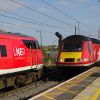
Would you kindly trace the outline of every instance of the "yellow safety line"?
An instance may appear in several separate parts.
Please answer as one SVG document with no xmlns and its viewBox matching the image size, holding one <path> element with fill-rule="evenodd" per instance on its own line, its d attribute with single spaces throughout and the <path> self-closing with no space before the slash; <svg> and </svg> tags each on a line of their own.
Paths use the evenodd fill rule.
<svg viewBox="0 0 100 100">
<path fill-rule="evenodd" d="M 84 81 L 92 82 L 96 80 L 90 80 L 84 79 Z"/>
<path fill-rule="evenodd" d="M 58 93 L 47 93 L 47 95 L 53 95 L 62 94 L 62 92 Z"/>
<path fill-rule="evenodd" d="M 53 98 L 49 95 L 63 94 L 61 93 L 48 93 L 44 95 L 42 95 L 51 100 L 57 100 Z M 78 91 L 75 91 L 73 92 L 69 90 L 58 87 L 58 89 L 63 90 L 66 94 L 66 91 L 72 93 L 73 94 L 77 94 Z M 85 100 L 85 98 L 89 98 L 90 97 L 80 94 L 79 95 L 86 97 L 83 99 Z M 78 85 L 86 87 L 86 86 L 78 84 L 76 85 Z M 94 89 L 90 90 L 92 91 L 93 90 L 94 92 Z M 65 87 L 67 86 L 62 86 Z M 93 100 L 95 99 L 90 99 Z M 72 82 L 71 84 L 73 84 Z M 76 83 L 75 82 L 75 84 L 76 84 Z M 89 84 L 89 86 L 90 86 L 90 85 Z M 92 85 L 91 84 L 91 86 L 92 86 Z M 94 86 L 94 85 L 93 84 L 93 86 Z"/>
<path fill-rule="evenodd" d="M 69 90 L 58 87 L 58 89 L 65 91 L 67 91 L 73 94 L 78 94 L 75 92 L 73 92 Z"/>
<path fill-rule="evenodd" d="M 51 100 L 57 100 L 48 95 L 62 94 L 63 93 L 48 93 L 44 95 L 43 96 Z M 90 100 L 96 100 L 97 98 L 100 94 L 100 87 L 99 90 L 97 90 L 96 94 L 93 96 L 92 96 Z M 60 87 L 57 88 L 61 90 L 63 90 L 66 94 L 66 91 L 72 93 L 73 94 L 77 94 L 78 91 L 74 91 L 74 92 Z M 88 86 L 82 85 L 75 83 L 68 82 L 69 84 L 81 86 L 86 87 Z M 78 94 L 85 97 L 84 99 L 82 100 L 88 100 L 86 99 L 85 98 L 89 98 L 89 96 L 84 96 L 86 95 Z M 83 81 L 87 81 L 91 82 L 91 80 L 85 80 Z M 94 85 L 87 85 L 90 86 L 96 86 Z M 67 86 L 62 86 L 65 87 Z M 76 82 L 76 81 L 75 80 L 75 82 Z M 98 81 L 98 83 L 99 83 L 99 82 Z M 93 90 L 94 90 L 94 89 L 93 88 Z M 76 99 L 75 98 L 75 100 L 76 100 Z M 77 100 L 78 100 L 78 99 L 77 98 Z"/>
<path fill-rule="evenodd" d="M 80 98 L 82 99 L 78 98 L 80 99 L 76 98 L 71 99 L 74 100 L 90 100 L 86 98 Z"/>
<path fill-rule="evenodd" d="M 90 99 L 91 100 L 97 100 L 97 99 L 100 94 L 100 87 L 96 92 Z"/>
<path fill-rule="evenodd" d="M 57 100 L 45 94 L 43 96 L 51 100 Z"/>
<path fill-rule="evenodd" d="M 99 86 L 93 85 L 92 84 L 85 86 L 87 85 L 83 85 L 75 83 L 69 83 L 69 84 L 73 85 L 77 86 L 76 85 L 85 87 L 89 86 L 93 86 L 97 87 Z M 69 87 L 67 86 L 62 86 L 65 87 Z M 99 83 L 98 81 L 97 83 Z"/>
<path fill-rule="evenodd" d="M 67 82 L 70 84 L 75 85 L 79 85 L 84 87 L 88 87 L 85 85 L 81 85 L 77 83 Z M 91 80 L 84 80 L 87 81 L 91 82 Z M 72 81 L 75 82 L 77 81 Z M 88 86 L 89 86 L 89 85 L 88 84 Z"/>
<path fill-rule="evenodd" d="M 83 86 L 84 87 L 88 87 L 86 85 L 82 85 L 75 83 L 73 83 L 69 82 L 69 84 L 74 85 Z M 66 87 L 68 86 L 63 86 Z"/>
<path fill-rule="evenodd" d="M 65 91 L 67 91 L 73 94 L 77 94 L 76 95 L 78 94 L 76 92 L 73 92 L 69 90 L 58 87 L 58 89 Z M 81 94 L 78 95 L 80 95 L 86 98 L 90 98 L 89 97 Z"/>
<path fill-rule="evenodd" d="M 80 82 L 84 81 L 93 82 L 93 80 L 83 79 L 85 80 L 80 81 Z M 71 81 L 74 82 L 78 82 L 76 81 Z"/>
<path fill-rule="evenodd" d="M 49 95 L 62 94 L 62 93 L 47 93 L 47 94 L 43 95 L 45 97 L 51 100 L 57 100 L 53 98 Z M 98 89 L 95 95 L 91 97 L 91 99 L 90 100 L 96 100 L 98 96 L 100 95 L 100 89 L 99 90 Z M 77 94 L 76 91 L 75 92 L 72 92 L 73 91 L 67 90 L 67 89 L 60 88 L 59 86 L 58 89 L 63 90 L 66 93 L 66 91 L 72 93 L 72 94 Z M 85 95 L 79 94 L 80 95 L 84 97 L 86 97 L 83 100 L 86 100 L 89 99 L 89 96 L 85 96 Z M 78 99 L 75 99 L 75 100 L 78 100 Z M 94 89 L 93 89 L 94 92 Z M 86 99 L 86 98 L 88 98 Z"/>
<path fill-rule="evenodd" d="M 91 80 L 86 79 L 82 80 L 85 81 L 92 82 L 96 80 Z M 71 81 L 74 82 L 78 82 L 76 81 Z M 82 82 L 81 80 L 80 82 Z"/>
</svg>

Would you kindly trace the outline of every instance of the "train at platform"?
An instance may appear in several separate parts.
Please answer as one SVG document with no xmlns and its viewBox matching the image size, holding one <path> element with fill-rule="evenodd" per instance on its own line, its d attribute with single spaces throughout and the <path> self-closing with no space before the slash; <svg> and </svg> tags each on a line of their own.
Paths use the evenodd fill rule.
<svg viewBox="0 0 100 100">
<path fill-rule="evenodd" d="M 1 32 L 0 33 L 0 89 L 2 89 L 6 87 L 13 86 L 17 87 L 30 83 L 34 81 L 36 77 L 40 78 L 42 73 L 43 61 L 44 57 L 43 56 L 42 51 L 39 46 L 38 41 L 35 37 L 24 35 L 19 33 Z"/>
<path fill-rule="evenodd" d="M 56 64 L 57 66 L 62 68 L 71 67 L 88 67 L 95 64 L 100 62 L 100 40 L 93 38 L 88 37 L 81 35 L 72 35 L 67 37 L 63 39 L 62 40 L 62 35 L 60 33 L 56 32 L 56 35 L 59 39 L 59 47 L 57 59 Z"/>
</svg>

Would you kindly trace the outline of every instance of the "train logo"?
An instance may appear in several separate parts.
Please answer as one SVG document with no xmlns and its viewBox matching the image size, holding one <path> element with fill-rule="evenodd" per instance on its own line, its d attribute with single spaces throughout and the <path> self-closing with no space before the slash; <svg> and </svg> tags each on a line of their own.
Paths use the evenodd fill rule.
<svg viewBox="0 0 100 100">
<path fill-rule="evenodd" d="M 20 48 L 16 47 L 17 48 L 13 48 L 14 56 L 24 56 L 25 54 L 25 49 L 24 48 Z"/>
</svg>

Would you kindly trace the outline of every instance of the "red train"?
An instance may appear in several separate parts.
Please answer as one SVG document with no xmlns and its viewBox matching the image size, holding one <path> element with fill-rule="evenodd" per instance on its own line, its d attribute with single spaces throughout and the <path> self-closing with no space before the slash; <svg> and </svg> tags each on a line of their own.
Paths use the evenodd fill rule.
<svg viewBox="0 0 100 100">
<path fill-rule="evenodd" d="M 78 66 L 76 67 L 83 66 L 89 66 L 94 64 L 98 62 L 100 62 L 100 41 L 96 39 L 87 37 L 86 36 L 78 35 L 72 35 L 67 37 L 62 40 L 62 36 L 60 34 L 56 33 L 56 34 L 59 38 L 60 42 L 59 43 L 59 51 L 56 64 L 58 65 L 56 66 L 62 67 L 66 66 L 68 67 L 75 66 L 73 67 Z"/>
<path fill-rule="evenodd" d="M 20 86 L 18 85 L 22 84 L 20 85 L 28 83 L 30 80 L 29 80 L 31 77 L 31 82 L 32 81 L 35 75 L 36 74 L 38 75 L 38 71 L 40 72 L 41 68 L 42 70 L 43 64 L 43 55 L 38 43 L 37 39 L 33 37 L 20 34 L 21 33 L 8 33 L 0 32 L 0 89 L 3 88 L 13 85 Z M 34 73 L 35 72 L 37 71 L 37 73 Z"/>
</svg>

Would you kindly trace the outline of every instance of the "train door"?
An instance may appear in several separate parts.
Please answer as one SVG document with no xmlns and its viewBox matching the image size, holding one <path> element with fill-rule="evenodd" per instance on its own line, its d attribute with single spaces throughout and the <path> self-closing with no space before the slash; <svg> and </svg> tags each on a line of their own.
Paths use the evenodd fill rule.
<svg viewBox="0 0 100 100">
<path fill-rule="evenodd" d="M 42 52 L 39 46 L 38 41 L 34 41 L 33 44 L 34 49 L 32 50 L 34 50 L 33 53 L 35 53 L 35 61 L 36 69 L 41 69 L 43 65 L 43 57 Z M 34 58 L 34 57 L 33 56 L 33 58 Z"/>
<path fill-rule="evenodd" d="M 38 41 L 34 41 L 32 44 L 34 49 L 33 50 L 33 55 L 35 52 L 35 56 L 33 56 L 33 60 L 35 57 L 35 62 L 36 68 L 37 70 L 42 63 L 43 65 L 43 58 L 42 51 L 41 51 L 39 46 Z"/>
<path fill-rule="evenodd" d="M 35 41 L 36 49 L 36 63 L 37 67 L 36 65 L 37 68 L 40 63 L 40 61 L 42 54 L 41 56 L 41 51 L 39 46 L 38 41 Z"/>
<path fill-rule="evenodd" d="M 37 60 L 38 56 L 37 58 L 37 53 L 36 44 L 34 40 L 23 40 L 23 42 L 25 46 L 26 50 L 25 48 L 26 52 L 27 60 L 27 65 L 30 66 L 32 67 L 30 68 L 36 68 L 38 64 Z"/>
<path fill-rule="evenodd" d="M 83 49 L 82 58 L 88 58 L 89 61 L 92 62 L 94 58 L 93 57 L 93 51 L 92 42 L 90 41 L 87 41 L 83 42 Z"/>
<path fill-rule="evenodd" d="M 31 67 L 34 68 L 32 67 L 37 68 L 38 64 L 38 59 L 37 46 L 35 41 L 31 41 L 30 44 L 30 55 L 31 61 L 30 59 L 31 63 Z"/>
<path fill-rule="evenodd" d="M 93 61 L 93 51 L 92 42 L 88 42 L 87 47 L 88 47 L 88 51 L 90 55 L 90 61 Z"/>
</svg>

